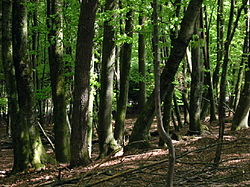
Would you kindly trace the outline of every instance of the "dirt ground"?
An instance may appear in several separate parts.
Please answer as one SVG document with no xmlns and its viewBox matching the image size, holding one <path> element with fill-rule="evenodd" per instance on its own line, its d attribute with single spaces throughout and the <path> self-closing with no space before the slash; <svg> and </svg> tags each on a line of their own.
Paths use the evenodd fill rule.
<svg viewBox="0 0 250 187">
<path fill-rule="evenodd" d="M 139 187 L 143 186 L 154 187 L 159 187 L 164 186 L 166 177 L 168 161 L 167 156 L 168 152 L 166 148 L 160 148 L 157 146 L 158 142 L 158 136 L 152 137 L 152 147 L 149 149 L 131 150 L 125 153 L 121 152 L 115 156 L 110 157 L 100 160 L 96 160 L 98 153 L 98 144 L 95 143 L 93 149 L 93 161 L 88 167 L 79 167 L 72 169 L 67 168 L 67 165 L 48 165 L 45 170 L 38 172 L 27 172 L 9 176 L 8 174 L 12 166 L 13 158 L 10 139 L 5 134 L 5 128 L 2 124 L 0 127 L 0 143 L 1 147 L 0 160 L 0 187 L 11 186 L 94 186 L 98 187 L 123 186 Z M 176 149 L 176 156 L 177 158 L 175 167 L 174 186 L 188 186 L 192 187 L 201 186 L 221 187 L 232 186 L 250 186 L 250 128 L 236 132 L 230 132 L 230 123 L 226 124 L 225 136 L 223 146 L 223 150 L 221 162 L 218 168 L 213 167 L 213 161 L 217 144 L 218 128 L 216 123 L 212 124 L 207 124 L 208 129 L 200 136 L 186 136 L 187 126 L 177 133 L 183 137 L 180 141 L 173 141 Z M 131 125 L 134 119 L 127 119 L 127 123 L 128 129 L 132 129 Z M 156 125 L 152 125 L 152 131 L 155 131 Z M 47 151 L 51 153 L 49 147 Z"/>
</svg>

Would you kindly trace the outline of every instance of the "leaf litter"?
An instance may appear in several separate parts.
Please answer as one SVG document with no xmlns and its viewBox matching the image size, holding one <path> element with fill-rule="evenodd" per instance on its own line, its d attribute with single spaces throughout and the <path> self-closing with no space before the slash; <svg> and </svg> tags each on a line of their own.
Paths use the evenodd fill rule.
<svg viewBox="0 0 250 187">
<path fill-rule="evenodd" d="M 165 186 L 168 162 L 168 149 L 158 147 L 159 136 L 152 136 L 151 147 L 146 149 L 132 149 L 124 153 L 122 152 L 104 159 L 97 160 L 98 154 L 98 142 L 93 145 L 92 163 L 85 167 L 82 166 L 70 169 L 64 164 L 52 165 L 48 164 L 44 170 L 37 172 L 32 171 L 13 175 L 7 175 L 11 170 L 13 162 L 13 157 L 10 138 L 6 136 L 5 130 L 5 126 L 0 125 L 0 143 L 1 147 L 0 164 L 0 186 L 68 186 L 86 186 L 107 187 L 111 186 L 124 187 L 139 187 L 143 186 L 152 187 L 158 187 Z M 187 125 L 178 133 L 183 138 L 179 141 L 173 141 L 176 149 L 177 158 L 175 166 L 174 186 L 202 186 L 220 187 L 231 186 L 250 186 L 250 129 L 246 129 L 235 132 L 230 131 L 230 123 L 226 124 L 225 134 L 221 159 L 219 167 L 215 168 L 213 164 L 217 142 L 218 132 L 218 127 L 216 122 L 211 124 L 205 122 L 208 128 L 201 136 L 185 136 L 188 129 Z M 127 119 L 127 129 L 132 129 L 132 125 L 135 119 Z M 157 131 L 155 123 L 152 127 L 151 132 Z M 49 154 L 53 154 L 48 145 L 47 146 Z"/>
</svg>

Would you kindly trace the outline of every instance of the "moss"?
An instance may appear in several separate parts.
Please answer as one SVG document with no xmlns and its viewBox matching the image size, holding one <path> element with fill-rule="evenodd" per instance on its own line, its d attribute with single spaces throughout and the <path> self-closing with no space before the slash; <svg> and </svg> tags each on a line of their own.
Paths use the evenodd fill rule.
<svg viewBox="0 0 250 187">
<path fill-rule="evenodd" d="M 209 130 L 208 126 L 207 126 L 203 124 L 202 126 L 201 124 L 201 132 L 205 131 L 209 131 Z"/>
<path fill-rule="evenodd" d="M 51 156 L 47 154 L 43 155 L 42 155 L 41 159 L 42 163 L 58 164 L 58 163 L 55 158 L 54 158 Z"/>
</svg>

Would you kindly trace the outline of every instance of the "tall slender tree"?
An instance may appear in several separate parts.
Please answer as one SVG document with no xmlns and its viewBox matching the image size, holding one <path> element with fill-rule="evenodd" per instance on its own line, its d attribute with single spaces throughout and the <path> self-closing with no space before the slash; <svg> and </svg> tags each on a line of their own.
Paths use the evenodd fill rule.
<svg viewBox="0 0 250 187">
<path fill-rule="evenodd" d="M 192 56 L 192 64 L 191 81 L 190 102 L 190 119 L 189 134 L 193 135 L 194 134 L 200 134 L 201 132 L 201 124 L 200 120 L 201 108 L 202 84 L 203 86 L 202 77 L 202 71 L 201 54 L 200 45 L 199 43 L 201 38 L 201 34 L 199 30 L 200 28 L 200 17 L 198 16 L 195 24 L 194 33 L 196 36 L 194 40 L 193 41 L 192 52 L 191 50 Z"/>
<path fill-rule="evenodd" d="M 66 101 L 65 92 L 65 82 L 64 71 L 63 48 L 63 44 L 62 42 L 63 38 L 62 25 L 63 21 L 62 14 L 62 6 L 63 0 L 47 0 L 48 27 L 49 31 L 48 37 L 50 45 L 48 49 L 49 54 L 50 74 L 52 91 L 53 109 L 54 132 L 55 134 L 55 149 L 56 157 L 57 161 L 62 162 L 68 162 L 70 158 L 70 139 L 69 126 L 67 123 Z"/>
<path fill-rule="evenodd" d="M 117 143 L 114 137 L 112 126 L 112 109 L 113 87 L 114 66 L 115 60 L 115 34 L 114 27 L 112 24 L 112 20 L 115 16 L 114 10 L 116 9 L 117 5 L 117 0 L 105 0 L 105 11 L 110 13 L 110 14 L 104 24 L 102 51 L 102 59 L 101 80 L 100 101 L 99 112 L 98 133 L 99 139 L 100 157 L 106 156 L 114 151 L 118 149 Z"/>
<path fill-rule="evenodd" d="M 153 0 L 153 29 L 153 36 L 152 40 L 153 52 L 154 70 L 155 76 L 155 107 L 157 119 L 157 128 L 161 137 L 166 144 L 168 145 L 169 153 L 169 157 L 168 172 L 166 182 L 166 186 L 169 187 L 173 187 L 174 163 L 175 165 L 175 150 L 171 139 L 164 129 L 162 120 L 161 109 L 160 85 L 160 56 L 159 39 L 158 18 L 158 0 Z"/>
<path fill-rule="evenodd" d="M 145 80 L 146 73 L 145 68 L 146 67 L 145 62 L 145 52 L 146 54 L 145 45 L 145 37 L 143 31 L 145 19 L 146 19 L 143 14 L 143 10 L 141 8 L 139 15 L 139 24 L 142 28 L 142 30 L 138 35 L 138 67 L 139 73 L 141 77 L 141 79 L 139 83 L 139 97 L 138 104 L 139 109 L 140 109 L 144 108 L 146 101 L 146 84 L 144 80 Z M 143 1 L 141 1 L 142 3 L 143 5 Z"/>
<path fill-rule="evenodd" d="M 207 7 L 206 6 L 202 9 L 201 14 L 201 16 L 200 16 L 202 32 L 201 31 L 201 36 L 205 44 L 202 48 L 203 50 L 204 62 L 204 66 L 206 70 L 204 73 L 204 83 L 208 88 L 207 90 L 203 92 L 204 97 L 208 99 L 208 101 L 204 101 L 203 99 L 203 106 L 201 115 L 201 119 L 203 119 L 205 116 L 210 103 L 210 122 L 214 121 L 216 120 L 215 102 L 214 91 L 211 72 L 210 57 L 210 31 L 208 18 Z M 202 15 L 205 14 L 205 16 Z"/>
<path fill-rule="evenodd" d="M 34 88 L 37 89 L 38 89 L 39 83 L 38 85 L 39 78 L 38 80 L 38 75 L 36 70 L 37 68 L 38 47 L 38 13 L 37 14 L 38 6 L 38 0 L 31 0 L 33 8 L 31 13 L 32 31 L 31 35 L 32 39 L 32 42 L 31 47 L 32 53 L 31 58 L 32 68 L 34 69 L 33 74 Z"/>
<path fill-rule="evenodd" d="M 244 50 L 243 53 L 243 62 L 244 60 L 246 65 L 245 70 L 245 81 L 244 86 L 242 92 L 240 96 L 239 103 L 236 109 L 235 115 L 234 115 L 231 129 L 233 130 L 237 130 L 243 128 L 247 128 L 250 126 L 248 125 L 249 119 L 250 99 L 250 53 L 249 55 L 250 49 L 249 51 L 250 45 L 250 9 L 249 4 L 250 6 L 250 1 L 248 0 L 248 7 L 245 8 L 245 13 L 247 14 L 246 25 L 246 35 L 243 50 Z"/>
<path fill-rule="evenodd" d="M 186 53 L 186 49 L 192 37 L 194 29 L 194 24 L 199 13 L 203 0 L 191 0 L 186 11 L 181 23 L 181 27 L 177 38 L 174 40 L 172 49 L 171 50 L 170 55 L 165 66 L 161 75 L 161 99 L 164 99 L 170 89 L 172 89 L 171 86 L 180 63 Z M 154 114 L 155 109 L 153 99 L 155 94 L 151 94 L 144 109 L 140 114 L 134 126 L 130 139 L 130 143 L 135 142 L 148 140 L 149 136 L 149 129 L 151 125 Z"/>
<path fill-rule="evenodd" d="M 218 0 L 217 3 L 217 39 L 217 62 L 216 67 L 213 74 L 213 84 L 214 88 L 218 91 L 217 87 L 219 80 L 219 73 L 223 58 L 224 44 L 223 45 L 224 41 L 224 0 Z"/>
<path fill-rule="evenodd" d="M 2 57 L 1 57 L 3 65 L 5 81 L 8 100 L 8 134 L 12 136 L 14 142 L 15 141 L 16 141 L 15 136 L 12 132 L 14 132 L 10 130 L 15 127 L 15 123 L 17 122 L 18 104 L 17 95 L 17 91 L 15 77 L 15 72 L 13 64 L 12 43 L 11 23 L 12 19 L 12 1 L 10 0 L 3 0 L 2 3 L 2 7 L 4 7 L 2 12 L 4 15 L 2 18 L 2 44 L 1 42 L 2 50 Z M 13 146 L 17 144 L 13 143 Z"/>
<path fill-rule="evenodd" d="M 177 119 L 180 126 L 182 126 L 181 119 L 180 121 L 179 109 L 175 95 L 174 90 L 175 85 L 171 85 L 169 88 L 168 93 L 169 97 L 165 97 L 164 101 L 163 120 L 164 130 L 169 134 L 171 117 L 174 117 L 172 109 L 172 99 L 174 102 L 174 106 L 175 112 L 177 115 Z M 170 32 L 170 36 L 171 42 L 174 42 L 178 35 L 178 28 L 177 30 L 178 25 L 176 23 L 173 28 L 172 28 Z M 175 0 L 173 4 L 175 8 L 175 16 L 178 17 L 180 16 L 180 9 L 181 5 L 180 0 Z M 160 146 L 164 145 L 162 139 L 160 138 L 159 144 Z M 165 56 L 163 57 L 167 58 L 167 52 L 168 50 L 166 46 L 165 49 Z M 176 124 L 175 127 L 177 127 Z"/>
<path fill-rule="evenodd" d="M 89 110 L 90 84 L 90 66 L 92 58 L 92 53 L 94 33 L 94 26 L 97 7 L 98 0 L 92 0 L 88 1 L 82 1 L 81 6 L 78 28 L 77 40 L 76 59 L 75 76 L 74 80 L 73 105 L 72 123 L 71 146 L 71 159 L 70 163 L 72 167 L 80 165 L 85 165 L 90 163 L 89 149 L 88 148 L 87 137 L 89 117 Z"/>
<path fill-rule="evenodd" d="M 95 58 L 93 54 L 92 56 L 92 60 L 90 66 L 90 87 L 89 96 L 88 113 L 88 117 L 87 134 L 87 138 L 88 152 L 91 159 L 92 150 L 92 146 L 93 132 L 94 125 L 93 127 L 94 121 L 94 108 L 95 92 L 95 88 L 93 84 L 91 86 L 91 81 L 95 81 L 94 75 L 95 71 Z"/>
<path fill-rule="evenodd" d="M 226 95 L 227 91 L 226 88 L 227 84 L 226 83 L 227 79 L 227 75 L 229 59 L 229 54 L 230 46 L 236 30 L 241 13 L 247 3 L 248 0 L 243 0 L 242 4 L 238 10 L 237 9 L 237 14 L 234 21 L 235 1 L 231 0 L 230 12 L 226 40 L 224 44 L 224 56 L 223 60 L 221 77 L 220 88 L 220 93 L 218 109 L 219 123 L 219 135 L 218 139 L 219 143 L 217 146 L 216 151 L 215 158 L 214 160 L 215 166 L 218 166 L 220 160 L 222 148 L 222 144 L 224 135 L 225 123 L 225 107 Z"/>
<path fill-rule="evenodd" d="M 131 6 L 131 2 L 126 2 L 128 3 L 127 8 L 129 8 L 128 12 L 126 14 L 125 29 L 125 33 L 127 37 L 129 37 L 122 47 L 121 59 L 120 63 L 121 63 L 120 67 L 121 67 L 120 85 L 119 96 L 117 104 L 117 110 L 115 128 L 114 132 L 114 136 L 118 143 L 118 144 L 122 145 L 124 141 L 125 122 L 127 107 L 128 98 L 129 84 L 129 78 L 131 62 L 132 48 L 132 44 L 131 40 L 133 36 L 133 30 L 132 32 L 133 26 L 133 11 Z"/>
<path fill-rule="evenodd" d="M 11 14 L 12 16 L 12 1 L 6 0 L 2 2 L 2 8 L 3 6 L 2 12 L 5 16 L 2 17 L 2 25 L 1 35 L 2 33 L 1 54 L 1 60 L 3 65 L 5 81 L 6 88 L 8 101 L 8 113 L 7 122 L 8 120 L 7 131 L 8 135 L 12 137 L 14 142 L 15 140 L 13 132 L 11 129 L 14 128 L 17 117 L 18 108 L 17 93 L 15 77 L 13 62 L 12 45 L 11 23 L 12 19 Z"/>
</svg>

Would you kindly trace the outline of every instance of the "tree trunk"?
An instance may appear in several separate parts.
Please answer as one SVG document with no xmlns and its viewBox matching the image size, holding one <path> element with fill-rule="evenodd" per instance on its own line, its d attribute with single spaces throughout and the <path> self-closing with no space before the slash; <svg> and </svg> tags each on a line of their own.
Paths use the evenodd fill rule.
<svg viewBox="0 0 250 187">
<path fill-rule="evenodd" d="M 20 117 L 18 123 L 13 129 L 15 134 L 14 138 L 17 145 L 14 146 L 14 163 L 13 172 L 23 171 L 31 167 L 39 169 L 45 166 L 43 164 L 46 160 L 46 153 L 42 144 L 40 136 L 37 127 L 36 129 L 37 122 L 35 108 L 32 74 L 32 70 L 30 64 L 28 60 L 27 51 L 27 15 L 26 0 L 13 0 L 12 23 L 13 49 L 13 61 L 15 68 L 19 107 L 20 111 L 19 113 Z"/>
<path fill-rule="evenodd" d="M 161 99 L 164 99 L 169 90 L 171 86 L 180 63 L 186 53 L 186 49 L 192 37 L 194 28 L 194 24 L 199 13 L 202 4 L 202 0 L 191 0 L 185 14 L 181 24 L 181 28 L 178 36 L 173 42 L 173 47 L 170 53 L 170 55 L 161 75 Z M 148 134 L 154 115 L 155 108 L 153 100 L 154 96 L 154 93 L 152 93 L 147 102 L 144 109 L 140 114 L 134 126 L 130 139 L 130 143 L 138 141 L 147 141 L 149 137 Z"/>
<path fill-rule="evenodd" d="M 180 126 L 179 127 L 182 127 L 182 123 L 181 121 L 179 107 L 177 106 L 177 102 L 174 91 L 174 85 L 172 84 L 167 92 L 168 93 L 166 97 L 164 99 L 164 103 L 163 108 L 164 106 L 163 113 L 163 125 L 165 130 L 169 135 L 171 117 L 172 109 L 172 100 L 174 100 L 174 110 L 176 114 L 177 119 Z M 172 43 L 177 38 L 178 34 L 178 26 L 179 25 L 175 24 L 173 29 L 170 30 L 170 38 Z M 175 0 L 174 2 L 175 12 L 175 16 L 178 17 L 180 16 L 180 0 Z M 169 50 L 167 46 L 162 48 L 162 54 L 163 58 L 167 59 L 169 55 L 168 56 Z M 159 146 L 163 146 L 163 141 L 160 137 Z M 166 42 L 166 38 L 162 37 L 162 41 L 163 43 Z M 178 130 L 178 126 L 174 123 L 175 130 Z M 162 7 L 160 7 L 161 13 L 162 15 Z M 164 60 L 165 63 L 168 61 Z"/>
<path fill-rule="evenodd" d="M 235 82 L 234 93 L 233 109 L 235 112 L 236 110 L 236 109 L 238 105 L 240 97 L 241 92 L 240 94 L 240 92 L 242 87 L 243 74 L 244 70 L 244 60 L 243 60 L 245 56 L 243 53 L 241 62 L 237 68 L 238 68 L 237 77 Z M 243 49 L 243 51 L 247 52 L 246 51 L 246 50 Z M 243 48 L 247 49 L 245 47 Z M 245 46 L 245 44 L 243 45 Z"/>
<path fill-rule="evenodd" d="M 117 110 L 115 128 L 114 132 L 114 136 L 117 141 L 118 144 L 123 145 L 124 139 L 125 122 L 127 106 L 128 99 L 129 81 L 129 76 L 131 60 L 132 48 L 132 43 L 128 41 L 124 43 L 122 47 L 121 66 L 120 88 L 119 96 L 117 104 Z M 133 35 L 133 13 L 131 7 L 128 7 L 131 9 L 127 12 L 126 16 L 125 27 L 125 33 L 129 39 L 132 39 Z"/>
<path fill-rule="evenodd" d="M 3 0 L 2 3 L 2 7 L 4 7 L 2 10 L 2 14 L 4 15 L 2 18 L 2 39 L 1 43 L 2 49 L 2 54 L 1 58 L 3 66 L 4 72 L 5 81 L 8 100 L 8 128 L 7 133 L 12 136 L 13 140 L 14 141 L 16 140 L 12 130 L 16 125 L 15 123 L 17 119 L 18 107 L 17 95 L 17 91 L 15 77 L 13 62 L 12 45 L 11 23 L 12 7 L 12 1 L 10 0 Z M 13 144 L 14 146 L 16 145 L 15 141 Z"/>
<path fill-rule="evenodd" d="M 201 27 L 203 31 L 201 32 L 201 36 L 205 43 L 205 46 L 201 49 L 203 49 L 204 61 L 204 65 L 206 70 L 204 76 L 204 80 L 205 86 L 206 84 L 208 88 L 204 95 L 209 101 L 204 101 L 204 104 L 202 109 L 201 118 L 202 120 L 205 116 L 208 105 L 209 103 L 210 105 L 210 123 L 216 120 L 215 107 L 214 91 L 213 86 L 211 73 L 210 60 L 210 54 L 209 50 L 210 40 L 210 35 L 208 23 L 207 13 L 206 8 L 204 8 L 205 16 L 205 17 L 203 20 L 203 10 L 201 13 Z M 205 18 L 205 23 L 204 25 L 204 20 Z M 203 30 L 206 29 L 205 31 Z"/>
<path fill-rule="evenodd" d="M 1 55 L 3 65 L 5 81 L 6 81 L 6 88 L 8 100 L 8 134 L 10 131 L 10 134 L 12 138 L 14 154 L 14 161 L 13 168 L 17 168 L 18 166 L 17 167 L 18 146 L 17 148 L 18 143 L 17 134 L 15 128 L 17 127 L 18 123 L 17 124 L 18 118 L 18 105 L 17 92 L 15 76 L 15 72 L 13 64 L 13 61 L 12 56 L 13 58 L 12 49 L 12 36 L 11 31 L 12 1 L 10 0 L 3 0 L 2 3 L 2 7 L 4 7 L 3 11 L 2 12 L 4 16 L 2 18 L 2 44 L 1 42 L 2 50 L 2 57 Z"/>
<path fill-rule="evenodd" d="M 172 103 L 174 92 L 174 85 L 172 84 L 168 92 L 168 97 L 165 97 L 164 101 L 163 120 L 163 125 L 165 130 L 169 135 L 171 117 L 172 111 Z M 172 43 L 177 37 L 178 35 L 178 32 L 177 25 L 175 24 L 173 29 L 171 29 L 170 34 L 170 38 Z M 179 17 L 180 9 L 180 0 L 175 0 L 174 5 L 176 9 L 175 12 L 175 16 L 178 17 Z M 168 51 L 169 51 L 167 47 L 164 47 L 163 50 L 163 58 L 167 59 L 168 55 Z M 181 114 L 179 113 L 179 109 L 174 99 L 174 108 L 176 113 Z M 181 120 L 180 119 L 180 115 L 176 117 L 177 118 L 180 126 L 182 126 Z M 164 144 L 164 143 L 161 137 L 159 143 L 159 146 L 163 146 Z M 174 125 L 176 131 L 178 128 L 174 120 Z M 161 42 L 166 42 L 166 39 L 163 38 L 162 40 L 164 40 Z M 166 59 L 165 62 L 166 64 Z"/>
<path fill-rule="evenodd" d="M 42 99 L 38 99 L 38 110 L 39 114 L 38 115 L 39 121 L 42 126 L 44 125 L 46 120 L 45 116 L 46 116 L 45 110 L 46 106 L 46 100 L 48 99 L 44 98 L 40 98 Z M 45 81 L 45 75 L 46 63 L 46 59 L 45 57 L 47 53 L 47 48 L 46 46 L 42 46 L 41 48 L 42 52 L 41 57 L 42 55 L 43 59 L 41 63 L 42 67 L 43 65 L 42 71 L 42 75 L 39 81 L 40 81 L 40 87 L 38 87 L 42 90 L 44 89 Z M 47 41 L 47 35 L 44 35 L 44 41 Z M 39 47 L 42 42 L 42 40 L 39 41 Z"/>
<path fill-rule="evenodd" d="M 37 13 L 38 5 L 37 6 L 38 0 L 32 0 L 32 7 L 33 5 L 34 9 L 32 9 L 32 14 L 31 12 L 32 18 L 31 17 L 32 23 L 32 28 L 35 28 L 32 31 L 31 38 L 32 36 L 32 42 L 31 49 L 33 53 L 32 52 L 31 58 L 32 68 L 34 69 L 33 73 L 34 89 L 37 90 L 39 85 L 38 82 L 37 68 L 37 64 L 38 48 L 38 32 L 36 28 L 38 27 Z"/>
<path fill-rule="evenodd" d="M 220 159 L 221 155 L 223 138 L 224 137 L 225 119 L 225 109 L 226 89 L 226 82 L 227 72 L 229 57 L 229 49 L 230 43 L 229 38 L 230 38 L 233 20 L 234 4 L 235 3 L 234 0 L 231 0 L 230 16 L 229 19 L 227 35 L 227 39 L 225 43 L 224 49 L 225 49 L 224 57 L 222 66 L 222 70 L 220 88 L 220 93 L 218 110 L 219 120 L 219 133 L 218 142 L 221 144 L 217 146 L 216 151 L 214 162 L 217 167 L 219 164 Z"/>
<path fill-rule="evenodd" d="M 184 64 L 183 62 L 183 71 L 182 73 L 183 77 L 183 81 L 182 85 L 183 89 L 181 90 L 182 92 L 182 101 L 184 105 L 183 113 L 184 117 L 184 125 L 187 124 L 189 124 L 189 118 L 190 108 L 187 100 L 188 94 L 187 88 L 188 86 L 186 81 L 187 75 L 187 66 L 188 64 L 186 59 Z"/>
<path fill-rule="evenodd" d="M 49 55 L 50 74 L 52 91 L 53 109 L 54 132 L 55 134 L 55 146 L 56 160 L 60 162 L 68 162 L 70 158 L 70 137 L 69 130 L 66 118 L 67 116 L 66 108 L 65 85 L 64 69 L 63 52 L 63 42 L 62 44 L 63 36 L 62 29 L 63 25 L 62 10 L 62 0 L 47 0 L 47 3 L 48 25 L 49 32 L 48 37 L 50 45 L 48 49 Z"/>
<path fill-rule="evenodd" d="M 92 52 L 94 33 L 94 26 L 97 7 L 97 0 L 93 0 L 91 1 L 82 1 L 79 21 L 77 41 L 76 58 L 75 77 L 73 97 L 73 110 L 72 123 L 71 146 L 71 159 L 70 163 L 72 167 L 80 165 L 86 165 L 90 163 L 89 153 L 87 139 L 89 112 L 90 83 L 90 66 L 92 58 Z"/>
<path fill-rule="evenodd" d="M 94 56 L 92 53 L 92 60 L 90 66 L 90 87 L 88 111 L 88 117 L 87 134 L 87 138 L 88 152 L 91 159 L 92 147 L 92 142 L 93 132 L 93 128 L 94 112 L 93 113 L 94 108 L 94 104 L 95 94 L 94 96 L 95 91 L 95 87 L 92 85 L 91 84 L 92 81 L 95 81 L 94 76 L 95 63 L 94 60 Z"/>
<path fill-rule="evenodd" d="M 183 127 L 183 126 L 181 118 L 181 113 L 180 112 L 178 103 L 177 98 L 175 93 L 173 93 L 173 98 L 174 106 L 174 110 L 178 123 L 178 125 L 176 129 L 174 130 L 178 130 L 176 131 L 181 130 L 179 129 Z"/>
<path fill-rule="evenodd" d="M 191 81 L 190 102 L 190 124 L 188 134 L 192 135 L 201 133 L 201 125 L 200 118 L 201 110 L 202 90 L 202 84 L 203 86 L 202 77 L 202 72 L 201 53 L 200 46 L 198 42 L 199 42 L 200 38 L 200 32 L 198 31 L 200 28 L 200 20 L 198 16 L 197 18 L 194 33 L 196 34 L 198 38 L 193 42 L 195 42 L 192 47 L 192 64 Z"/>
<path fill-rule="evenodd" d="M 250 22 L 250 13 L 249 13 L 248 14 L 248 19 L 246 21 L 246 34 L 244 39 L 243 52 L 241 62 L 238 67 L 239 68 L 236 82 L 234 96 L 235 94 L 235 97 L 233 105 L 233 109 L 236 111 L 239 102 L 240 96 L 240 92 L 242 83 L 244 68 L 247 63 L 246 64 L 245 60 L 248 56 L 247 53 L 249 52 L 250 40 L 249 32 L 250 23 L 247 22 Z M 245 8 L 245 15 L 246 14 L 248 13 L 246 12 L 250 12 L 250 10 L 246 10 L 248 8 Z"/>
<path fill-rule="evenodd" d="M 219 78 L 219 73 L 222 62 L 223 57 L 224 45 L 223 47 L 224 37 L 224 0 L 218 0 L 217 5 L 217 41 L 217 62 L 216 67 L 213 73 L 213 85 L 217 92 L 218 94 L 217 84 L 218 86 Z"/>
<path fill-rule="evenodd" d="M 168 171 L 166 179 L 166 186 L 169 187 L 173 187 L 173 177 L 174 173 L 175 157 L 175 150 L 171 139 L 164 129 L 162 120 L 161 109 L 161 98 L 160 93 L 161 95 L 160 88 L 160 63 L 159 42 L 158 21 L 158 2 L 157 0 L 153 0 L 153 36 L 152 41 L 153 51 L 153 55 L 155 79 L 155 107 L 157 119 L 157 128 L 161 137 L 166 144 L 167 144 L 169 151 L 169 156 Z"/>
<path fill-rule="evenodd" d="M 139 83 L 139 94 L 138 107 L 140 110 L 144 108 L 146 101 L 146 92 L 145 75 L 145 38 L 143 33 L 141 32 L 139 32 L 138 39 L 138 60 L 139 72 L 141 79 Z M 139 17 L 139 26 L 140 24 L 143 29 L 145 19 L 142 14 L 144 13 L 140 12 Z"/>
<path fill-rule="evenodd" d="M 248 59 L 247 63 L 246 61 L 245 76 L 245 80 L 244 87 L 241 94 L 238 106 L 234 115 L 232 125 L 232 130 L 237 130 L 245 128 L 247 128 L 250 126 L 248 125 L 249 119 L 250 99 L 250 69 L 249 71 L 250 65 L 250 55 L 249 55 L 250 49 L 249 51 L 250 43 L 250 8 L 248 7 L 249 8 L 244 8 L 248 10 L 246 11 L 244 11 L 248 14 L 248 18 L 246 22 L 246 37 L 245 39 L 246 43 L 246 47 L 244 44 L 244 50 L 246 51 L 242 51 L 246 54 L 243 59 Z M 250 5 L 250 1 L 248 0 L 248 6 Z M 245 57 L 247 57 L 248 55 L 248 58 Z"/>
<path fill-rule="evenodd" d="M 225 107 L 226 91 L 226 87 L 227 73 L 229 58 L 229 51 L 230 45 L 237 27 L 238 23 L 241 13 L 247 2 L 247 0 L 244 0 L 242 6 L 238 9 L 235 21 L 233 23 L 235 5 L 235 1 L 231 0 L 230 14 L 229 19 L 227 34 L 227 37 L 224 45 L 224 49 L 225 49 L 223 62 L 222 66 L 222 70 L 220 88 L 220 94 L 218 110 L 219 120 L 219 134 L 218 141 L 219 143 L 216 149 L 216 152 L 214 162 L 216 167 L 218 167 L 221 155 L 223 139 L 224 135 L 225 121 Z"/>
<path fill-rule="evenodd" d="M 163 123 L 165 131 L 169 134 L 170 126 L 171 117 L 172 109 L 172 104 L 173 96 L 170 97 L 169 95 L 169 97 L 165 97 L 163 105 Z M 173 95 L 174 85 L 172 85 L 172 90 L 173 91 L 169 92 L 169 94 Z"/>
<path fill-rule="evenodd" d="M 114 66 L 115 60 L 115 41 L 114 43 L 115 32 L 111 22 L 113 18 L 110 14 L 110 17 L 104 23 L 103 45 L 102 48 L 102 58 L 101 81 L 100 101 L 99 112 L 99 123 L 98 127 L 99 143 L 100 153 L 99 157 L 101 158 L 106 156 L 117 150 L 118 146 L 113 134 L 112 123 L 112 109 L 113 87 Z M 111 11 L 116 9 L 117 4 L 117 0 L 105 0 L 105 11 Z"/>
<path fill-rule="evenodd" d="M 247 128 L 249 127 L 248 122 L 249 113 L 250 105 L 250 72 L 249 70 L 246 70 L 245 78 L 245 82 L 243 90 L 240 97 L 239 103 L 233 118 L 232 127 L 231 129 L 233 130 L 237 130 Z M 248 67 L 247 69 L 250 67 L 248 65 Z M 248 63 L 250 63 L 249 61 Z"/>
</svg>

